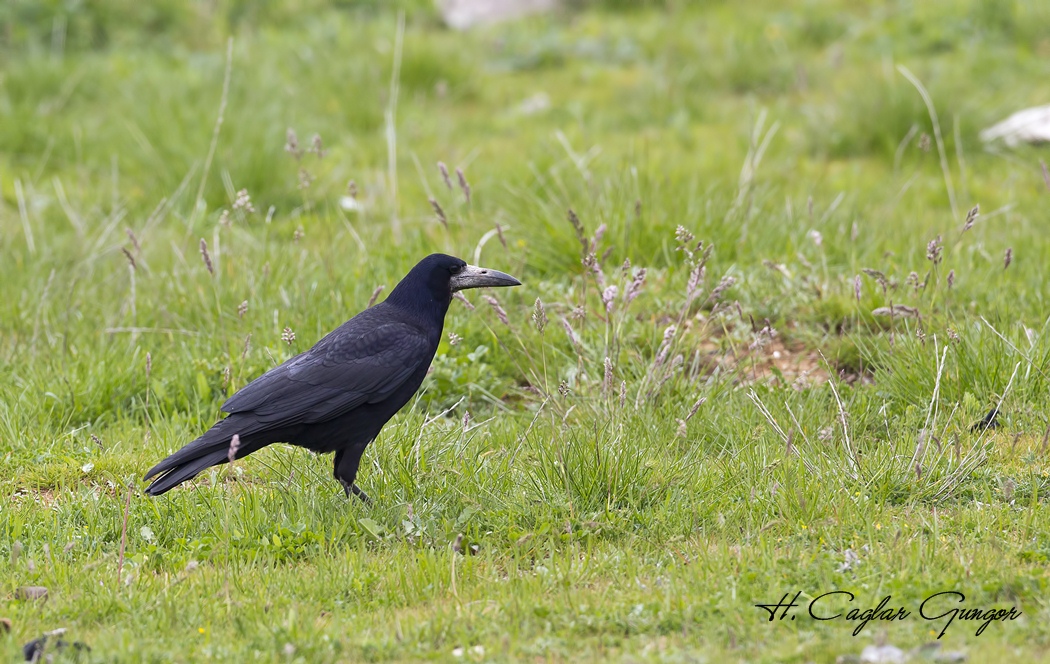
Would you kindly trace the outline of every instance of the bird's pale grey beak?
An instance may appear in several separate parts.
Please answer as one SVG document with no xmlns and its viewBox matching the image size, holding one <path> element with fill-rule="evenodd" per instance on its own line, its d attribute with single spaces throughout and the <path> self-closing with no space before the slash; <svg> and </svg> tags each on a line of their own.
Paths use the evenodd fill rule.
<svg viewBox="0 0 1050 664">
<path fill-rule="evenodd" d="M 495 270 L 471 265 L 467 265 L 451 277 L 450 284 L 452 292 L 481 287 L 506 287 L 522 285 L 520 281 L 508 274 Z"/>
</svg>

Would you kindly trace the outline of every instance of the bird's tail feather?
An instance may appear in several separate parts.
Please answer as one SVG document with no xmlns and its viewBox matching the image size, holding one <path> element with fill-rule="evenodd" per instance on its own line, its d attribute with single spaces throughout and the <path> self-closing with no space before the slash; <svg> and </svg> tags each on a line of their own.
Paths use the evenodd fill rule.
<svg viewBox="0 0 1050 664">
<path fill-rule="evenodd" d="M 154 496 L 161 495 L 181 483 L 194 477 L 202 471 L 208 468 L 228 461 L 228 452 L 224 450 L 218 450 L 184 463 L 171 469 L 154 480 L 146 490 L 147 494 Z"/>
<path fill-rule="evenodd" d="M 234 458 L 240 458 L 257 450 L 270 442 L 252 441 L 250 427 L 237 427 L 238 422 L 231 422 L 235 417 L 231 416 L 217 423 L 203 435 L 163 460 L 147 472 L 144 479 L 156 477 L 146 490 L 147 495 L 157 496 L 194 477 L 205 469 L 228 462 L 232 437 L 235 432 L 239 435 L 240 442 Z"/>
</svg>

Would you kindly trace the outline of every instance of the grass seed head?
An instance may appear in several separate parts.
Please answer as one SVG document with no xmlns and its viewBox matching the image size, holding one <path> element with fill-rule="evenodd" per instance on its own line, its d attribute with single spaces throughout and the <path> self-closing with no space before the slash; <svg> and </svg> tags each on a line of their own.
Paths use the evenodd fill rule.
<svg viewBox="0 0 1050 664">
<path fill-rule="evenodd" d="M 706 397 L 700 397 L 694 404 L 686 416 L 684 421 L 689 421 L 698 411 L 701 406 L 706 402 Z"/>
<path fill-rule="evenodd" d="M 921 319 L 921 314 L 917 308 L 901 304 L 892 304 L 894 305 L 883 307 L 879 307 L 871 311 L 872 316 L 885 316 L 893 318 L 914 318 Z"/>
<path fill-rule="evenodd" d="M 282 331 L 281 340 L 285 342 L 287 345 L 291 345 L 295 340 L 296 336 L 294 332 L 291 328 L 286 326 Z"/>
<path fill-rule="evenodd" d="M 764 319 L 764 326 L 755 333 L 755 339 L 749 346 L 749 350 L 753 351 L 761 348 L 778 336 L 778 332 L 773 328 L 768 318 Z"/>
<path fill-rule="evenodd" d="M 126 228 L 126 233 L 129 239 L 132 243 L 137 253 L 141 253 L 141 247 L 139 242 L 134 232 L 130 228 Z"/>
<path fill-rule="evenodd" d="M 618 286 L 612 285 L 606 288 L 602 293 L 601 298 L 607 313 L 611 313 L 613 309 L 616 297 L 618 293 Z"/>
<path fill-rule="evenodd" d="M 922 287 L 922 283 L 916 271 L 910 272 L 905 281 L 905 284 L 912 287 L 913 291 L 917 293 Z"/>
<path fill-rule="evenodd" d="M 1013 252 L 1012 247 L 1008 247 L 1004 253 L 1004 270 L 1008 268 L 1012 262 L 1012 258 Z"/>
<path fill-rule="evenodd" d="M 475 309 L 474 305 L 470 303 L 467 299 L 461 292 L 457 291 L 458 292 L 453 293 L 453 297 L 459 300 L 466 306 L 468 310 L 472 311 L 476 310 Z"/>
<path fill-rule="evenodd" d="M 318 159 L 322 159 L 327 152 L 324 148 L 322 139 L 319 134 L 314 134 L 311 140 L 311 146 L 308 151 L 315 154 Z"/>
<path fill-rule="evenodd" d="M 596 281 L 599 287 L 603 289 L 605 280 L 599 261 L 594 253 L 586 253 L 581 262 L 584 267 L 593 274 Z"/>
<path fill-rule="evenodd" d="M 243 318 L 246 313 L 247 313 L 249 305 L 247 300 L 243 300 L 238 306 L 237 311 L 239 318 Z"/>
<path fill-rule="evenodd" d="M 657 354 L 654 360 L 653 367 L 661 367 L 665 361 L 671 345 L 674 339 L 677 329 L 675 325 L 670 325 L 664 330 L 663 338 Z"/>
<path fill-rule="evenodd" d="M 881 288 L 884 295 L 886 295 L 889 285 L 886 275 L 881 271 L 869 268 L 863 268 L 862 272 L 869 277 L 874 279 Z"/>
<path fill-rule="evenodd" d="M 378 285 L 374 290 L 369 300 L 367 307 L 368 308 L 372 307 L 383 290 L 385 285 Z"/>
<path fill-rule="evenodd" d="M 791 276 L 785 265 L 777 263 L 769 259 L 763 259 L 763 265 L 769 269 L 775 271 L 779 273 L 786 278 L 790 278 Z"/>
<path fill-rule="evenodd" d="M 713 289 L 710 296 L 709 300 L 716 302 L 720 300 L 724 293 L 736 283 L 736 278 L 732 276 L 724 276 L 721 280 L 718 286 Z"/>
<path fill-rule="evenodd" d="M 438 219 L 446 229 L 448 228 L 447 219 L 445 214 L 442 208 L 436 199 L 430 197 L 429 201 Z"/>
<path fill-rule="evenodd" d="M 574 230 L 577 239 L 581 246 L 583 256 L 587 256 L 589 252 L 589 245 L 583 225 L 576 213 L 570 208 L 567 213 L 567 217 Z"/>
<path fill-rule="evenodd" d="M 437 162 L 437 166 L 447 187 L 449 191 L 453 191 L 453 186 L 451 181 L 450 174 L 447 167 L 442 161 Z"/>
<path fill-rule="evenodd" d="M 567 319 L 563 318 L 560 321 L 568 336 L 578 355 L 582 353 L 582 349 L 580 341 L 576 333 Z"/>
<path fill-rule="evenodd" d="M 943 245 L 941 236 L 939 235 L 930 241 L 927 246 L 926 255 L 927 259 L 936 265 L 940 263 L 942 258 Z"/>
<path fill-rule="evenodd" d="M 591 251 L 596 252 L 607 230 L 607 225 L 603 222 L 596 229 L 591 242 Z"/>
<path fill-rule="evenodd" d="M 624 295 L 626 305 L 629 304 L 640 294 L 645 281 L 647 272 L 645 268 L 641 268 L 636 271 L 633 279 L 626 289 Z"/>
<path fill-rule="evenodd" d="M 294 129 L 288 128 L 286 132 L 286 140 L 285 151 L 292 155 L 297 161 L 301 158 L 303 152 L 299 144 L 297 135 Z"/>
<path fill-rule="evenodd" d="M 532 320 L 537 330 L 542 333 L 547 325 L 548 321 L 544 306 L 540 298 L 536 298 L 532 315 Z"/>
<path fill-rule="evenodd" d="M 202 238 L 200 241 L 200 250 L 202 257 L 207 269 L 210 274 L 214 275 L 214 268 L 208 251 L 208 247 L 206 241 Z"/>
<path fill-rule="evenodd" d="M 679 251 L 686 247 L 690 246 L 695 238 L 695 236 L 682 225 L 677 225 L 675 233 L 675 237 L 680 246 Z"/>
<path fill-rule="evenodd" d="M 947 277 L 947 285 L 950 290 L 953 287 L 955 282 L 955 269 L 951 269 Z"/>
<path fill-rule="evenodd" d="M 471 201 L 471 188 L 462 169 L 457 168 L 456 173 L 459 185 L 464 195 L 465 200 L 468 205 Z"/>
<path fill-rule="evenodd" d="M 242 210 L 247 213 L 254 213 L 256 210 L 253 205 L 246 189 L 242 189 L 237 192 L 233 207 L 234 210 Z"/>
<path fill-rule="evenodd" d="M 686 292 L 686 301 L 691 302 L 695 297 L 700 285 L 704 279 L 706 272 L 706 266 L 701 262 L 696 265 L 691 269 L 687 283 Z"/>
<path fill-rule="evenodd" d="M 125 247 L 121 247 L 122 252 L 128 261 L 130 266 L 133 270 L 137 270 L 137 264 L 131 252 Z"/>
<path fill-rule="evenodd" d="M 238 434 L 234 434 L 231 439 L 228 447 L 227 458 L 228 462 L 232 464 L 236 458 L 237 453 L 240 448 L 240 438 Z"/>
<path fill-rule="evenodd" d="M 501 322 L 509 327 L 509 320 L 506 312 L 495 297 L 490 295 L 483 295 L 483 299 L 490 305 L 497 315 Z"/>
<path fill-rule="evenodd" d="M 979 203 L 969 210 L 967 214 L 962 232 L 967 232 L 973 227 L 979 215 Z"/>
</svg>

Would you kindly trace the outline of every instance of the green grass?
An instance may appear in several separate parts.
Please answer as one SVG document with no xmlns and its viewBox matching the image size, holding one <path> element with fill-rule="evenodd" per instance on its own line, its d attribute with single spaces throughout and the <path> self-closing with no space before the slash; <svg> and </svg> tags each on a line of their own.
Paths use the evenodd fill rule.
<svg viewBox="0 0 1050 664">
<path fill-rule="evenodd" d="M 908 651 L 933 642 L 945 622 L 918 618 L 921 600 L 945 589 L 965 593 L 967 607 L 1019 608 L 1022 618 L 978 628 L 956 620 L 939 643 L 976 661 L 1047 659 L 1050 531 L 1047 401 L 1050 384 L 1045 151 L 984 148 L 978 129 L 1049 96 L 1050 8 L 1036 0 L 907 2 L 573 3 L 571 11 L 460 34 L 444 30 L 427 2 L 153 3 L 107 3 L 11 3 L 0 12 L 0 582 L 0 614 L 13 624 L 0 649 L 13 660 L 21 644 L 55 627 L 92 646 L 90 661 L 670 661 L 833 662 L 883 640 Z M 432 251 L 450 252 L 521 277 L 524 287 L 495 293 L 509 324 L 477 292 L 452 307 L 445 326 L 463 340 L 443 343 L 424 389 L 369 448 L 358 480 L 376 506 L 345 501 L 327 458 L 277 445 L 155 500 L 141 494 L 143 471 L 212 424 L 225 397 L 271 365 L 303 351 Z M 804 601 L 837 589 L 856 594 L 852 607 L 871 608 L 887 595 L 914 614 L 905 621 L 867 625 L 808 618 L 770 622 L 760 605 L 802 590 Z M 399 8 L 406 10 L 394 131 L 387 130 Z M 918 77 L 936 105 L 945 158 L 943 168 L 930 114 L 898 64 Z M 444 184 L 436 162 L 464 169 L 473 197 Z M 223 89 L 228 34 L 234 39 L 223 122 L 209 160 Z M 286 152 L 290 127 L 304 149 L 320 134 L 325 154 Z M 974 433 L 969 427 L 998 405 L 1000 429 Z M 912 306 L 922 317 L 876 316 L 876 308 Z M 645 285 L 629 305 L 622 297 L 641 267 Z M 46 602 L 18 598 L 27 585 L 48 587 Z M 339 208 L 352 179 L 362 210 Z M 963 233 L 966 211 L 978 203 L 982 216 Z M 610 312 L 600 298 L 610 284 L 619 289 Z M 941 236 L 941 257 L 928 260 L 928 242 Z M 690 275 L 704 259 L 704 275 L 691 294 Z M 256 211 L 233 207 L 243 188 Z M 442 206 L 449 226 L 438 222 L 428 198 Z M 600 278 L 580 260 L 595 252 Z M 547 325 L 534 324 L 539 297 Z"/>
</svg>

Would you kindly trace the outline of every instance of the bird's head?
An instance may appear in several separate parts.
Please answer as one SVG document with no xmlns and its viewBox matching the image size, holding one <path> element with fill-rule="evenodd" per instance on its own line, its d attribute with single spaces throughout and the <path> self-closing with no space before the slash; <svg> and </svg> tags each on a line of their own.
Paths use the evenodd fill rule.
<svg viewBox="0 0 1050 664">
<path fill-rule="evenodd" d="M 506 287 L 522 285 L 516 278 L 497 270 L 470 265 L 461 259 L 443 254 L 433 254 L 421 260 L 397 286 L 388 299 L 396 301 L 403 299 L 414 298 L 420 289 L 427 289 L 436 301 L 449 303 L 453 293 L 467 289 L 485 287 Z"/>
</svg>

